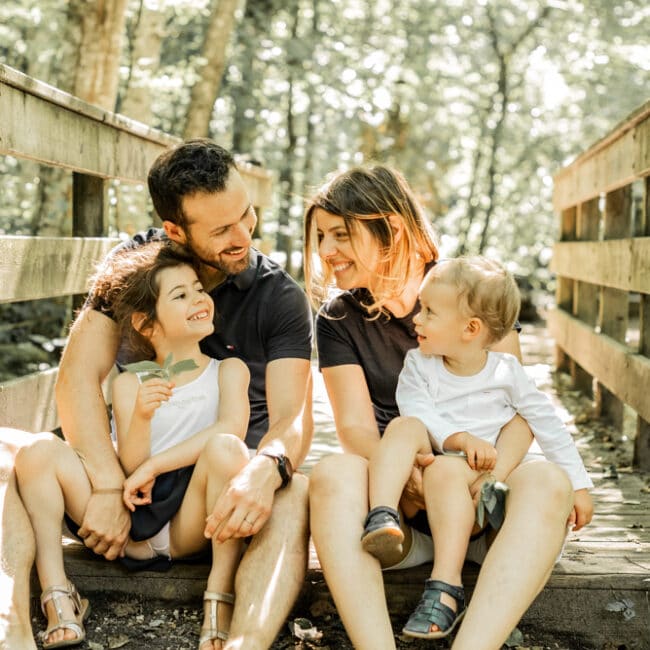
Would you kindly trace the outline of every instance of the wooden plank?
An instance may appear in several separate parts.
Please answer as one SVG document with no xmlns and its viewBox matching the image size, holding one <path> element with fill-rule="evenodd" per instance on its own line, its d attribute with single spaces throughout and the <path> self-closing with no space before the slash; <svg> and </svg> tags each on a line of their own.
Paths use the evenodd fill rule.
<svg viewBox="0 0 650 650">
<path fill-rule="evenodd" d="M 16 236 L 2 236 L 0 240 L 0 302 L 9 302 L 84 293 L 87 289 L 88 278 L 94 269 L 95 263 L 121 240 L 116 239 L 100 238 L 60 238 L 50 237 L 36 238 Z"/>
<path fill-rule="evenodd" d="M 602 193 L 612 191 L 650 174 L 650 100 L 637 110 L 604 138 L 578 157 L 572 164 L 564 168 L 554 176 L 554 190 L 553 199 L 554 207 L 557 212 L 596 197 Z"/>
<path fill-rule="evenodd" d="M 10 155 L 105 178 L 116 178 L 128 182 L 145 182 L 150 165 L 166 148 L 182 141 L 178 138 L 168 135 L 121 115 L 109 112 L 21 73 L 0 63 L 0 154 Z M 253 205 L 260 208 L 272 205 L 272 172 L 237 157 L 238 168 L 249 191 Z"/>
<path fill-rule="evenodd" d="M 52 430 L 58 426 L 58 418 L 55 405 L 54 396 L 55 383 L 58 369 L 53 369 L 34 374 L 16 380 L 12 380 L 0 385 L 0 420 L 3 426 L 15 428 L 33 432 Z"/>
<path fill-rule="evenodd" d="M 650 420 L 650 400 L 648 400 L 648 386 L 650 386 L 650 358 L 631 352 L 629 348 L 605 335 L 596 333 L 593 328 L 589 327 L 560 309 L 554 309 L 548 316 L 549 329 L 556 342 L 562 349 L 622 400 L 628 404 L 647 420 Z"/>
<path fill-rule="evenodd" d="M 622 290 L 603 286 L 600 291 L 599 314 L 599 321 L 601 332 L 619 342 L 624 343 L 627 330 L 629 315 L 629 294 Z M 605 240 L 631 237 L 631 189 L 629 185 L 607 193 L 605 201 L 603 236 Z M 607 389 L 606 385 L 601 382 L 597 384 L 596 399 L 597 411 L 601 417 L 605 417 L 617 428 L 622 428 L 624 414 L 623 403 L 618 397 Z"/>
<path fill-rule="evenodd" d="M 572 279 L 564 277 L 558 277 L 556 289 L 556 305 L 561 308 L 569 312 L 573 312 L 574 283 Z M 577 216 L 577 207 L 571 207 L 561 212 L 560 219 L 560 241 L 575 241 Z M 570 371 L 571 365 L 570 360 L 559 347 L 556 346 L 556 366 L 559 371 Z"/>
<path fill-rule="evenodd" d="M 615 239 L 604 241 L 570 242 L 558 242 L 554 244 L 551 270 L 560 276 L 582 282 L 628 291 L 650 294 L 650 237 L 646 237 Z"/>
</svg>

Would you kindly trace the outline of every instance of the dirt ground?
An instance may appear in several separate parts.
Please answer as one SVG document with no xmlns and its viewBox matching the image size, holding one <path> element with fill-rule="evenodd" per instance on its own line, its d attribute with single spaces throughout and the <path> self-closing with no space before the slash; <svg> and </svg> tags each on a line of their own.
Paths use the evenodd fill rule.
<svg viewBox="0 0 650 650">
<path fill-rule="evenodd" d="M 163 601 L 147 600 L 139 596 L 93 595 L 92 600 L 93 611 L 86 625 L 88 640 L 78 647 L 84 650 L 134 649 L 159 650 L 188 650 L 197 648 L 201 612 L 199 602 L 194 607 L 178 606 Z M 524 356 L 539 386 L 550 393 L 578 441 L 588 441 L 588 446 L 580 445 L 586 465 L 595 464 L 629 471 L 632 457 L 632 436 L 628 430 L 617 431 L 595 418 L 591 401 L 571 388 L 567 375 L 555 375 L 551 371 L 554 347 L 543 325 L 525 325 L 521 337 Z M 298 617 L 308 618 L 323 636 L 319 641 L 301 642 L 290 633 L 288 625 L 284 625 L 272 648 L 276 650 L 300 649 L 345 650 L 353 648 L 336 613 L 330 603 L 315 601 L 310 611 L 302 611 L 298 606 L 292 613 L 290 621 Z M 541 634 L 537 629 L 533 634 L 523 626 L 515 630 L 506 647 L 522 650 L 626 650 L 625 646 L 608 645 L 597 648 L 586 648 L 571 638 L 561 638 L 550 632 Z M 396 643 L 399 650 L 426 648 L 450 648 L 449 641 L 440 641 L 435 644 L 398 635 L 406 617 L 401 614 L 393 619 L 393 628 L 396 632 Z M 35 612 L 33 622 L 34 631 L 44 629 L 44 619 Z"/>
</svg>

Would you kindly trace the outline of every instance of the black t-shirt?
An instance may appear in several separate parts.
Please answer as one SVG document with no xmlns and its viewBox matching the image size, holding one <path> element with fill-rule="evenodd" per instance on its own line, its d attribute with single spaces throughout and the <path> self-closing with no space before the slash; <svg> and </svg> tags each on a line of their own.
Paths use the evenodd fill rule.
<svg viewBox="0 0 650 650">
<path fill-rule="evenodd" d="M 334 298 L 321 308 L 316 320 L 317 344 L 320 369 L 349 364 L 360 365 L 364 373 L 379 429 L 382 434 L 389 422 L 399 415 L 395 397 L 397 383 L 407 351 L 418 345 L 412 317 L 419 311 L 419 300 L 411 313 L 401 319 L 390 315 L 383 315 L 371 320 L 362 304 L 370 300 L 367 290 L 357 289 L 344 292 Z"/>
<path fill-rule="evenodd" d="M 215 332 L 201 341 L 201 349 L 205 354 L 218 359 L 237 357 L 247 364 L 251 376 L 249 389 L 250 417 L 246 443 L 249 448 L 256 448 L 268 428 L 265 373 L 267 363 L 282 358 L 310 359 L 312 346 L 312 319 L 311 312 L 305 293 L 279 265 L 255 249 L 251 249 L 249 269 L 227 279 L 209 293 L 215 302 Z M 145 233 L 140 233 L 120 247 L 129 248 L 150 241 L 163 238 L 163 230 L 151 229 Z"/>
</svg>

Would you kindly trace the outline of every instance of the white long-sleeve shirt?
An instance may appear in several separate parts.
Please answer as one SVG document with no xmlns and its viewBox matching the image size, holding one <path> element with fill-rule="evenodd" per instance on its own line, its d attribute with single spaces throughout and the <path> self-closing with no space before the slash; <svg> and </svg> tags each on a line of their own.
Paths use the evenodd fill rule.
<svg viewBox="0 0 650 650">
<path fill-rule="evenodd" d="M 396 396 L 401 415 L 417 417 L 424 423 L 435 451 L 441 452 L 448 437 L 456 432 L 465 431 L 494 445 L 502 428 L 517 413 L 526 420 L 546 458 L 564 469 L 571 480 L 574 490 L 593 487 L 570 433 L 556 413 L 548 396 L 538 390 L 515 356 L 505 353 L 489 352 L 485 367 L 477 374 L 470 376 L 457 376 L 447 370 L 441 357 L 423 355 L 418 348 L 408 351 L 399 379 Z"/>
</svg>

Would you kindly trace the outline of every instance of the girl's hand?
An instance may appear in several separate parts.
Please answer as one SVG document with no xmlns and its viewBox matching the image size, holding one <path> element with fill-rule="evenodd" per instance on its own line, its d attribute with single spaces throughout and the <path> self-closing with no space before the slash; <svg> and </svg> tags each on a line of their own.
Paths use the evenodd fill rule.
<svg viewBox="0 0 650 650">
<path fill-rule="evenodd" d="M 156 378 L 147 380 L 139 385 L 134 412 L 144 419 L 150 420 L 153 416 L 156 409 L 164 402 L 168 401 L 172 395 L 173 383 L 159 378 Z"/>
<path fill-rule="evenodd" d="M 592 498 L 587 489 L 576 490 L 574 494 L 574 507 L 566 524 L 576 531 L 590 523 L 593 515 L 593 503 Z"/>
<path fill-rule="evenodd" d="M 474 470 L 479 471 L 488 471 L 493 469 L 496 464 L 497 454 L 496 448 L 488 442 L 470 434 L 466 431 L 463 440 L 462 450 L 466 453 L 468 465 Z"/>
<path fill-rule="evenodd" d="M 152 491 L 155 481 L 156 475 L 153 469 L 149 463 L 145 461 L 124 481 L 123 488 L 123 501 L 125 505 L 131 512 L 135 511 L 136 506 L 151 504 L 152 500 Z"/>
</svg>

